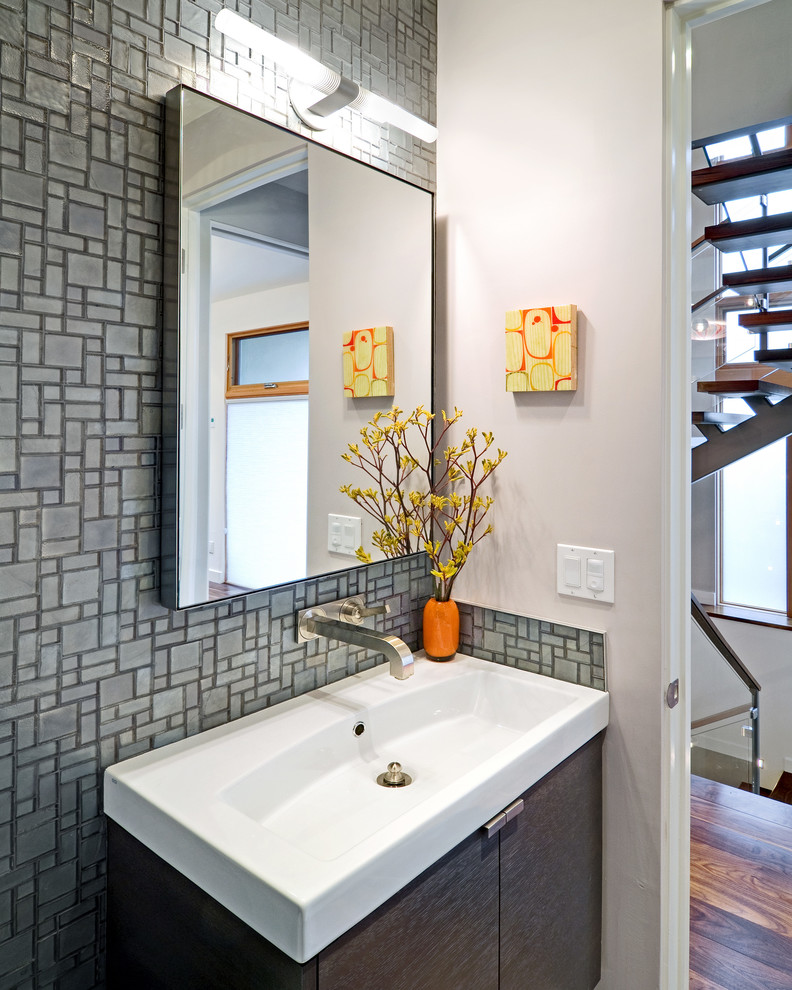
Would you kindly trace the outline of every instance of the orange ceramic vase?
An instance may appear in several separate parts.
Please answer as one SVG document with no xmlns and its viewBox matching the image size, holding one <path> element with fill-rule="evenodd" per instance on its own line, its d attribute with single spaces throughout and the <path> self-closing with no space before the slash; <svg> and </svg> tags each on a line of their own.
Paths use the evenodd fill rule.
<svg viewBox="0 0 792 990">
<path fill-rule="evenodd" d="M 438 661 L 446 661 L 452 659 L 458 649 L 459 641 L 459 613 L 456 603 L 452 600 L 441 602 L 431 597 L 426 604 L 423 614 L 423 645 L 427 658 Z"/>
</svg>

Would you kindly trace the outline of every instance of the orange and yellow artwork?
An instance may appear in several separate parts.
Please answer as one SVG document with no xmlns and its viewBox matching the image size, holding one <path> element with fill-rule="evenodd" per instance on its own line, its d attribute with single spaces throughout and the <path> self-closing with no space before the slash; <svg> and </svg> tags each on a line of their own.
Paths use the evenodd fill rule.
<svg viewBox="0 0 792 990">
<path fill-rule="evenodd" d="M 517 392 L 576 390 L 577 386 L 577 364 L 576 305 L 566 305 L 506 311 L 506 391 Z"/>
<path fill-rule="evenodd" d="M 393 396 L 395 392 L 394 385 L 394 361 L 393 328 L 389 326 L 382 326 L 347 332 L 344 334 L 342 351 L 344 392 L 347 397 Z"/>
</svg>

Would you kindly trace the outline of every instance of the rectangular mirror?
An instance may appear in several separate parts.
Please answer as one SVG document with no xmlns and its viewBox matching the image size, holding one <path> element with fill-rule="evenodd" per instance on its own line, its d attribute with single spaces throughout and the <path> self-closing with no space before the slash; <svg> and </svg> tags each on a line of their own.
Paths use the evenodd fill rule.
<svg viewBox="0 0 792 990">
<path fill-rule="evenodd" d="M 362 543 L 369 551 L 372 524 L 338 488 L 344 482 L 364 483 L 340 457 L 374 413 L 396 404 L 407 410 L 432 403 L 433 194 L 182 85 L 166 95 L 166 238 L 163 442 L 162 601 L 170 608 L 183 609 L 358 566 L 355 556 L 332 549 L 356 530 L 334 516 L 360 518 Z M 355 332 L 355 360 L 341 349 Z"/>
</svg>

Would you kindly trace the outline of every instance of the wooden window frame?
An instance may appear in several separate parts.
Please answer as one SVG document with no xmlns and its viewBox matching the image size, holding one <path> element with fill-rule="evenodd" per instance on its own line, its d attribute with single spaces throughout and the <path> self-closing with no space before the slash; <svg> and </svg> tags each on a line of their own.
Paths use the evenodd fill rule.
<svg viewBox="0 0 792 990">
<path fill-rule="evenodd" d="M 238 355 L 239 341 L 244 338 L 296 332 L 309 329 L 308 321 L 236 332 L 226 333 L 226 386 L 225 395 L 226 399 L 238 399 L 261 398 L 281 396 L 304 395 L 309 394 L 309 381 L 305 380 L 253 383 L 245 385 L 236 384 L 238 364 Z"/>
</svg>

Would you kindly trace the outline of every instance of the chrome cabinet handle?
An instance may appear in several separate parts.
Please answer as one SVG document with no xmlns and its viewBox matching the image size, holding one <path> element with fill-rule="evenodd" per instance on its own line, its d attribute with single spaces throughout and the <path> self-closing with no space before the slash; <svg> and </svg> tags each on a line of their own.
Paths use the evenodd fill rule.
<svg viewBox="0 0 792 990">
<path fill-rule="evenodd" d="M 513 802 L 505 809 L 503 813 L 505 816 L 507 822 L 511 821 L 521 813 L 524 809 L 524 800 L 520 798 Z"/>
<path fill-rule="evenodd" d="M 483 826 L 487 838 L 490 838 L 498 832 L 506 823 L 506 816 L 504 812 L 500 812 Z"/>
<path fill-rule="evenodd" d="M 502 811 L 497 814 L 489 821 L 482 826 L 487 838 L 494 836 L 507 822 L 511 821 L 515 818 L 523 811 L 525 806 L 523 798 L 519 798 L 514 801 Z"/>
</svg>

